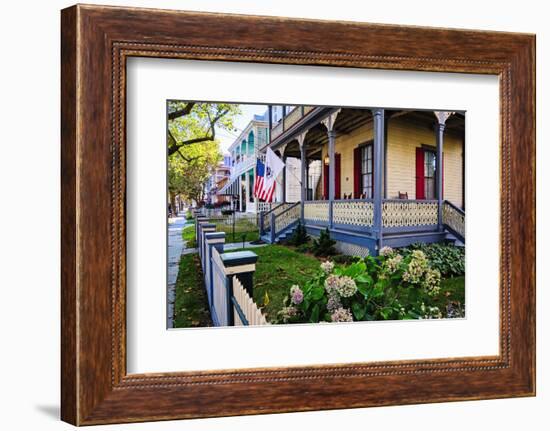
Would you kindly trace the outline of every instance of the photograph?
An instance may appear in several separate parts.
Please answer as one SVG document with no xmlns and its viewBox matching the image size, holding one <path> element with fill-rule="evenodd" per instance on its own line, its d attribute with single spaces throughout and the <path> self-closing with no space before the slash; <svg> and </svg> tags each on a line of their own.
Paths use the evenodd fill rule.
<svg viewBox="0 0 550 431">
<path fill-rule="evenodd" d="M 466 318 L 465 271 L 465 111 L 452 111 L 371 107 L 291 105 L 177 100 L 166 100 L 167 189 L 158 191 L 167 195 L 167 325 L 168 329 L 293 324 L 310 324 Z"/>
</svg>

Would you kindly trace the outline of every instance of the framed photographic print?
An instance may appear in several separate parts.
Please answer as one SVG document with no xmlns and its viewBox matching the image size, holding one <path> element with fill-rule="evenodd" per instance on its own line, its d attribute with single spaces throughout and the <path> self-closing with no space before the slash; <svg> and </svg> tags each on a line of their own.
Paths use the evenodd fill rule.
<svg viewBox="0 0 550 431">
<path fill-rule="evenodd" d="M 80 425 L 526 396 L 535 394 L 535 53 L 534 35 L 80 5 L 62 10 L 62 420 Z"/>
</svg>

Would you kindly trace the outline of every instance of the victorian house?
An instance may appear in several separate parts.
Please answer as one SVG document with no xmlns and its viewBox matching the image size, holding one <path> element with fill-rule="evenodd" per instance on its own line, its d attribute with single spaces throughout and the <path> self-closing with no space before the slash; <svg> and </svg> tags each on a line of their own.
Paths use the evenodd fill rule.
<svg viewBox="0 0 550 431">
<path fill-rule="evenodd" d="M 254 196 L 254 184 L 256 176 L 256 159 L 265 160 L 265 152 L 269 137 L 269 132 L 268 110 L 262 115 L 255 115 L 228 149 L 230 153 L 230 175 L 223 187 L 216 188 L 217 199 L 232 199 L 233 207 L 237 212 L 248 213 L 258 213 L 267 211 L 278 204 L 285 202 L 299 202 L 301 192 L 299 179 L 300 171 L 300 160 L 288 160 L 282 175 L 278 178 L 274 202 L 263 202 Z M 271 110 L 272 119 L 282 120 L 282 107 L 277 107 Z M 259 150 L 263 148 L 263 153 Z"/>
<path fill-rule="evenodd" d="M 289 106 L 269 106 L 267 120 L 270 133 L 264 146 L 259 146 L 260 154 L 269 147 L 285 160 L 294 159 L 299 160 L 300 172 L 300 197 L 295 203 L 283 196 L 279 204 L 262 212 L 260 219 L 261 236 L 268 242 L 275 242 L 292 232 L 300 219 L 310 235 L 316 236 L 327 227 L 339 250 L 346 254 L 364 255 L 368 252 L 376 254 L 385 245 L 397 247 L 419 242 L 451 241 L 459 245 L 464 245 L 464 192 L 465 116 L 463 112 L 426 111 L 373 108 L 367 109 L 336 107 Z M 287 172 L 282 178 L 282 190 L 286 190 Z"/>
<path fill-rule="evenodd" d="M 212 173 L 206 184 L 206 200 L 208 204 L 214 205 L 218 205 L 226 203 L 229 203 L 229 198 L 230 197 L 218 194 L 218 191 L 222 189 L 229 181 L 231 174 L 231 156 L 228 154 L 223 156 L 223 161 L 219 162 L 217 166 L 212 171 Z"/>
</svg>

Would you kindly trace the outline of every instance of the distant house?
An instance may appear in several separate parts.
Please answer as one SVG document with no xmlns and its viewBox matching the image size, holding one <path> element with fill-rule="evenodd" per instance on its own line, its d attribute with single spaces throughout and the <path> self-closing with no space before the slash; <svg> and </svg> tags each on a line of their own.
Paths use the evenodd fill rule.
<svg viewBox="0 0 550 431">
<path fill-rule="evenodd" d="M 230 201 L 229 197 L 217 194 L 222 188 L 226 185 L 230 178 L 231 174 L 231 159 L 230 155 L 224 155 L 224 158 L 213 171 L 206 185 L 206 203 L 215 205 Z"/>
<path fill-rule="evenodd" d="M 265 148 L 268 142 L 268 113 L 261 115 L 255 115 L 229 148 L 230 156 L 231 176 L 224 186 L 218 189 L 218 196 L 232 196 L 235 211 L 253 213 L 269 210 L 274 204 L 260 201 L 253 193 L 256 174 L 256 162 L 258 158 L 265 161 L 265 153 L 260 153 L 259 148 Z M 280 203 L 285 202 L 297 202 L 300 198 L 300 185 L 299 181 L 300 161 L 296 159 L 285 160 L 286 164 L 284 172 L 277 180 L 276 192 L 274 201 Z M 283 190 L 283 179 L 284 175 L 289 179 L 284 181 L 285 187 Z M 275 116 L 277 116 L 277 110 L 275 110 Z"/>
<path fill-rule="evenodd" d="M 318 235 L 321 230 L 328 229 L 342 252 L 359 255 L 378 252 L 382 246 L 405 246 L 415 242 L 435 242 L 447 240 L 464 245 L 464 169 L 465 115 L 459 112 L 394 110 L 301 106 L 270 107 L 271 117 L 268 116 L 270 139 L 260 150 L 260 155 L 269 147 L 283 158 L 298 160 L 299 172 L 294 173 L 300 180 L 300 199 L 291 200 L 282 196 L 280 207 L 264 218 L 263 233 L 264 240 L 274 242 L 291 231 L 300 219 L 311 235 Z M 287 187 L 284 181 L 289 179 L 288 171 L 283 177 L 283 190 Z"/>
</svg>

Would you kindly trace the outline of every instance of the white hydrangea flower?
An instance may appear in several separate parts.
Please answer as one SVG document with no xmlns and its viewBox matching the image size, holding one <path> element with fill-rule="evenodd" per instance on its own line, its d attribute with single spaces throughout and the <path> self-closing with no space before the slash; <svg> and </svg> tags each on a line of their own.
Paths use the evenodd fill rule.
<svg viewBox="0 0 550 431">
<path fill-rule="evenodd" d="M 385 246 L 381 248 L 379 252 L 380 255 L 386 257 L 391 256 L 394 252 L 393 248 L 389 246 Z"/>
<path fill-rule="evenodd" d="M 333 271 L 334 267 L 334 263 L 330 261 L 326 261 L 320 264 L 321 268 L 325 273 L 325 274 L 329 274 Z"/>
<path fill-rule="evenodd" d="M 349 309 L 340 307 L 342 308 L 337 309 L 331 314 L 331 318 L 332 322 L 353 322 L 353 317 L 351 312 Z"/>
</svg>

